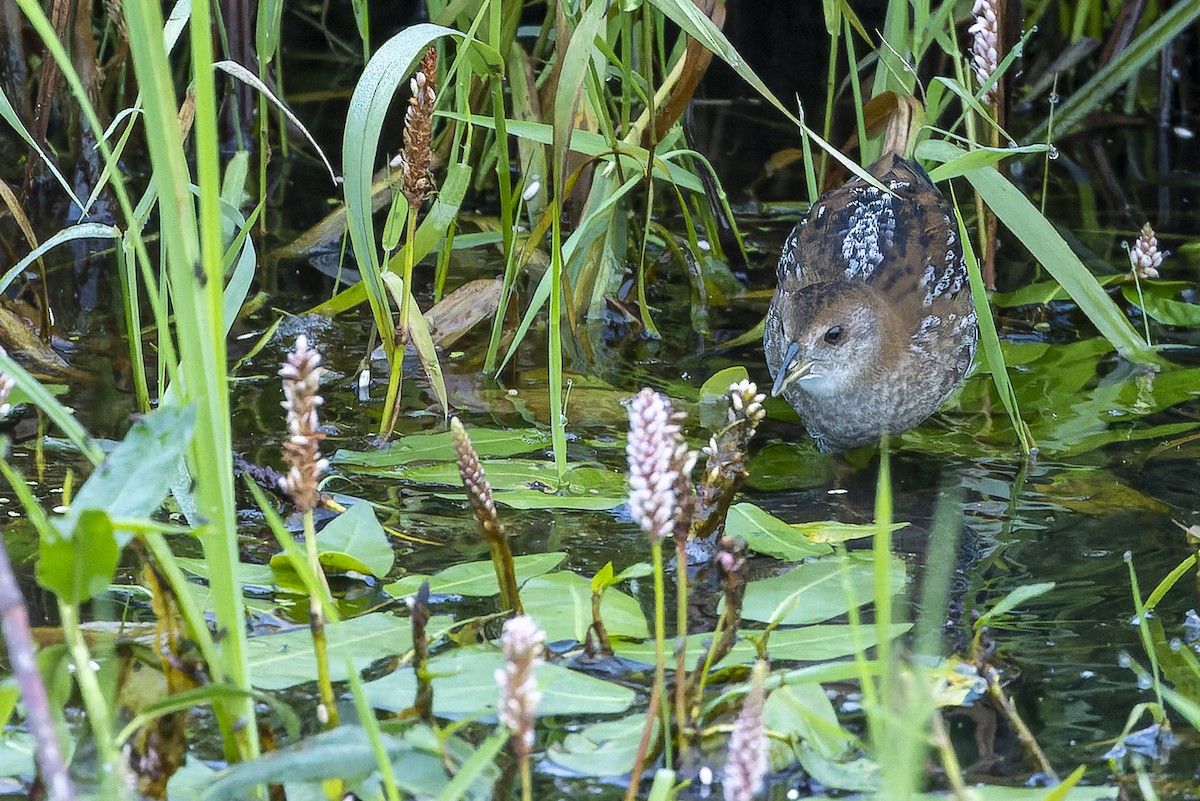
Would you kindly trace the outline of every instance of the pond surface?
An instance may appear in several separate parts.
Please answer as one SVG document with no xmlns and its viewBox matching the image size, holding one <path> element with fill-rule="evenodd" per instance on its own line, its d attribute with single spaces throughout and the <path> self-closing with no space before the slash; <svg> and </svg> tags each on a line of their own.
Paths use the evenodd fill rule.
<svg viewBox="0 0 1200 801">
<path fill-rule="evenodd" d="M 919 587 L 939 501 L 962 507 L 948 609 L 925 612 L 945 617 L 947 647 L 966 648 L 972 618 L 1015 589 L 1042 581 L 1056 586 L 993 624 L 987 635 L 1017 708 L 1060 775 L 1084 763 L 1095 781 L 1105 779 L 1104 757 L 1133 707 L 1153 697 L 1123 659 L 1147 665 L 1136 622 L 1128 569 L 1136 567 L 1143 596 L 1192 552 L 1181 528 L 1197 521 L 1200 474 L 1200 358 L 1189 349 L 1171 350 L 1157 373 L 1125 364 L 1094 333 L 1069 300 L 998 309 L 997 319 L 1021 410 L 1041 450 L 1036 459 L 1024 459 L 988 375 L 977 371 L 940 414 L 890 444 L 894 519 L 909 524 L 896 534 L 896 549 L 908 563 L 910 598 Z M 671 395 L 689 414 L 685 430 L 699 448 L 708 437 L 698 420 L 700 386 L 721 369 L 742 365 L 761 388 L 769 383 L 760 345 L 725 348 L 720 344 L 751 329 L 765 313 L 776 255 L 798 211 L 754 203 L 731 187 L 752 257 L 746 278 L 749 294 L 696 315 L 679 264 L 666 267 L 651 296 L 662 341 L 645 340 L 616 320 L 573 355 L 567 419 L 570 463 L 599 468 L 618 484 L 624 472 L 625 401 L 646 384 Z M 1164 198 L 1142 163 L 1156 159 L 1147 132 L 1123 131 L 1108 140 L 1064 144 L 1051 168 L 1049 214 L 1097 274 L 1117 274 L 1129 268 L 1121 242 L 1132 240 L 1143 219 L 1134 209 L 1143 198 L 1166 247 L 1181 248 L 1196 231 L 1194 173 L 1179 169 Z M 252 464 L 277 466 L 282 423 L 277 365 L 297 333 L 305 332 L 327 360 L 324 454 L 373 451 L 383 391 L 378 370 L 369 402 L 357 398 L 357 374 L 368 337 L 368 319 L 351 316 L 333 323 L 313 317 L 289 318 L 266 349 L 242 363 L 233 386 L 237 450 Z M 459 488 L 421 473 L 378 475 L 335 461 L 333 478 L 325 488 L 337 498 L 369 500 L 390 536 L 396 562 L 384 577 L 336 584 L 345 614 L 394 604 L 382 588 L 410 574 L 431 574 L 488 556 Z M 880 462 L 876 448 L 836 457 L 816 453 L 786 403 L 768 401 L 768 416 L 751 446 L 748 483 L 741 498 L 789 522 L 872 523 Z M 546 430 L 548 423 L 544 332 L 535 329 L 499 382 L 479 373 L 487 332 L 482 325 L 443 355 L 451 405 L 470 431 Z M 560 567 L 589 578 L 611 562 L 617 571 L 648 559 L 647 543 L 622 506 L 595 510 L 516 508 L 501 501 L 500 515 L 518 555 L 565 553 Z M 970 779 L 1023 783 L 1033 771 L 1009 726 L 978 706 L 948 714 L 947 721 Z M 71 400 L 95 433 L 119 435 L 125 403 L 113 403 L 100 385 L 73 388 Z M 424 386 L 407 382 L 399 436 L 445 430 Z M 998 269 L 1002 290 L 1012 292 L 1045 279 L 1016 244 L 1002 235 Z M 1170 637 L 1183 637 L 1187 611 L 1199 605 L 1189 576 L 1159 605 L 1158 617 Z M 598 797 L 620 797 L 620 786 L 561 776 L 559 767 L 543 766 L 546 798 L 581 792 Z M 1169 779 L 1194 783 L 1200 750 L 1195 731 L 1180 725 L 1178 746 L 1163 774 Z M 244 559 L 264 564 L 278 548 L 255 512 L 244 517 Z M 453 281 L 498 275 L 504 267 L 487 254 L 460 252 L 450 267 Z M 1197 258 L 1186 250 L 1164 262 L 1164 278 L 1192 282 L 1179 297 L 1194 303 Z M 1086 155 L 1094 145 L 1121 164 L 1123 196 L 1103 176 L 1092 183 Z M 433 614 L 467 616 L 495 611 L 495 599 L 434 598 Z M 259 607 L 301 621 L 306 611 L 295 595 L 265 593 Z M 1149 321 L 1154 342 L 1195 346 L 1200 334 Z M 1041 162 L 1027 161 L 1013 171 L 1030 194 L 1040 192 Z M 275 318 L 265 311 L 240 324 L 247 343 L 266 330 Z M 273 305 L 298 313 L 322 298 L 276 296 Z M 752 556 L 748 572 L 759 577 L 783 570 L 777 560 Z M 1200 157 L 1195 145 L 1179 140 L 1171 158 L 1180 165 Z M 624 588 L 649 610 L 650 582 L 635 580 Z M 777 776 L 769 796 L 781 799 L 800 777 Z M 432 266 L 421 266 L 416 286 L 432 284 Z M 576 724 L 547 721 L 553 739 Z M 33 472 L 31 452 L 17 448 L 22 469 Z M 525 458 L 547 459 L 544 445 L 523 451 Z M 712 606 L 696 610 L 697 619 L 712 621 Z M 1128 309 L 1139 331 L 1145 320 L 1135 307 Z M 286 267 L 311 277 L 311 264 Z M 736 141 L 756 138 L 749 126 Z"/>
</svg>

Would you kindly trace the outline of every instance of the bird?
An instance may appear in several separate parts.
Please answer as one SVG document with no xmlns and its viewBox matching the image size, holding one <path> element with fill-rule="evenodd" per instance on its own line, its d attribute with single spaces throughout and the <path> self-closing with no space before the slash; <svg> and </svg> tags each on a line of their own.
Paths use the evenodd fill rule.
<svg viewBox="0 0 1200 801">
<path fill-rule="evenodd" d="M 795 409 L 819 450 L 837 452 L 877 443 L 883 434 L 898 434 L 918 425 L 940 408 L 963 380 L 972 363 L 978 338 L 978 325 L 955 211 L 919 165 L 894 151 L 886 153 L 867 170 L 887 191 L 856 177 L 819 198 L 788 236 L 776 269 L 777 285 L 765 322 L 763 345 L 767 366 L 774 381 L 771 395 L 782 395 Z"/>
</svg>

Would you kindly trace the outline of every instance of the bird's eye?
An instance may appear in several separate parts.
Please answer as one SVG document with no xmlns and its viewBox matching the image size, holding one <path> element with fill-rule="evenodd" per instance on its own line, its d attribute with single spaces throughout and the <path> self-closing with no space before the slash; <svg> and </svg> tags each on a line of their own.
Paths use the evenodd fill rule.
<svg viewBox="0 0 1200 801">
<path fill-rule="evenodd" d="M 826 343 L 833 345 L 839 344 L 843 338 L 843 330 L 841 326 L 833 326 L 826 331 L 823 338 Z"/>
</svg>

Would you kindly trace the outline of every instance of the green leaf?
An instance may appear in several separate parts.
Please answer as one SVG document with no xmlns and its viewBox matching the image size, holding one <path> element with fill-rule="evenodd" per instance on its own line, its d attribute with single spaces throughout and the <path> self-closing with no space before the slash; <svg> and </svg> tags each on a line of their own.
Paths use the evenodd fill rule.
<svg viewBox="0 0 1200 801">
<path fill-rule="evenodd" d="M 362 467 L 382 470 L 417 462 L 457 462 L 451 433 L 447 431 L 430 434 L 410 434 L 397 439 L 385 449 L 359 452 L 346 450 L 338 450 L 330 460 L 335 464 L 350 467 Z M 532 428 L 507 430 L 483 428 L 471 430 L 471 440 L 480 459 L 506 457 L 542 450 L 549 447 L 549 435 Z"/>
<path fill-rule="evenodd" d="M 857 650 L 873 648 L 877 643 L 875 626 L 861 626 L 856 630 L 845 624 L 819 624 L 792 628 L 777 628 L 771 633 L 768 643 L 768 654 L 772 661 L 823 662 L 851 655 Z M 757 658 L 757 650 L 750 638 L 760 638 L 764 632 L 760 629 L 746 629 L 738 632 L 733 648 L 720 665 L 750 664 Z M 613 645 L 615 653 L 622 658 L 653 665 L 656 657 L 654 641 L 628 642 L 617 640 Z M 708 648 L 713 637 L 712 633 L 693 634 L 687 637 L 687 652 L 692 663 Z M 891 638 L 899 637 L 911 629 L 911 624 L 893 624 L 889 631 Z"/>
<path fill-rule="evenodd" d="M 315 680 L 316 661 L 310 628 L 305 624 L 282 633 L 249 637 L 246 648 L 249 673 L 255 687 L 268 690 L 278 690 Z M 361 671 L 377 660 L 402 654 L 412 648 L 411 624 L 408 620 L 381 613 L 373 613 L 353 619 L 325 624 L 329 653 L 349 655 L 355 669 Z M 345 660 L 331 658 L 329 666 L 333 682 L 342 681 L 346 678 Z"/>
<path fill-rule="evenodd" d="M 822 685 L 812 682 L 784 685 L 772 691 L 768 697 L 764 709 L 765 723 L 769 730 L 796 741 L 803 741 L 822 757 L 837 761 L 851 748 L 854 738 L 840 726 L 831 702 Z"/>
<path fill-rule="evenodd" d="M 123 441 L 116 447 L 80 488 L 67 513 L 53 523 L 69 539 L 79 516 L 84 510 L 97 509 L 106 511 L 111 519 L 134 519 L 148 517 L 157 511 L 178 474 L 183 456 L 190 442 L 196 419 L 196 408 L 190 405 L 185 407 L 163 406 L 142 417 L 130 430 Z"/>
<path fill-rule="evenodd" d="M 577 731 L 570 732 L 561 742 L 553 744 L 548 750 L 546 756 L 551 763 L 581 776 L 623 776 L 628 774 L 636 754 L 646 718 L 644 712 L 618 719 L 587 725 Z M 656 718 L 655 729 L 657 733 L 658 727 Z"/>
<path fill-rule="evenodd" d="M 995 604 L 975 621 L 974 626 L 978 628 L 987 624 L 1032 599 L 1048 592 L 1056 587 L 1054 582 L 1044 582 L 1019 587 L 1011 592 Z"/>
<path fill-rule="evenodd" d="M 455 648 L 433 657 L 427 665 L 432 678 L 435 716 L 451 718 L 494 714 L 499 694 L 494 672 L 503 666 L 503 654 L 499 649 L 487 647 Z M 547 662 L 538 668 L 536 674 L 542 697 L 537 709 L 537 716 L 586 715 L 619 713 L 627 709 L 636 697 L 631 689 Z M 394 712 L 400 711 L 410 706 L 416 690 L 416 679 L 412 668 L 402 668 L 382 678 L 364 685 L 368 701 L 376 708 Z"/>
<path fill-rule="evenodd" d="M 859 606 L 873 601 L 873 566 L 869 560 L 845 557 L 822 559 L 805 563 L 781 575 L 748 583 L 743 602 L 742 615 L 744 619 L 766 622 L 778 620 L 785 625 L 793 625 L 820 622 L 843 614 L 853 606 Z M 901 589 L 904 581 L 904 564 L 896 559 L 891 559 L 891 582 L 894 589 Z"/>
<path fill-rule="evenodd" d="M 719 431 L 727 425 L 728 421 L 727 417 L 729 408 L 728 392 L 731 385 L 749 379 L 749 374 L 743 366 L 734 366 L 719 371 L 705 381 L 700 390 L 699 398 L 700 404 L 700 420 L 702 427 L 712 431 Z"/>
<path fill-rule="evenodd" d="M 411 574 L 383 588 L 386 593 L 398 598 L 413 594 L 419 589 L 422 582 L 429 580 L 431 593 L 443 595 L 458 595 L 474 597 L 488 597 L 500 593 L 493 564 L 490 560 L 465 563 L 453 566 L 431 576 Z M 517 582 L 521 584 L 554 569 L 566 558 L 566 553 L 551 552 L 514 557 L 514 566 Z"/>
<path fill-rule="evenodd" d="M 352 571 L 381 578 L 387 575 L 395 561 L 395 555 L 386 533 L 378 521 L 370 504 L 363 502 L 354 504 L 346 511 L 328 523 L 317 535 L 319 560 L 327 573 L 343 573 Z M 272 557 L 270 563 L 272 570 L 290 570 L 290 562 L 286 554 L 280 553 Z"/>
<path fill-rule="evenodd" d="M 378 785 L 363 781 L 376 770 L 376 756 L 370 735 L 360 726 L 344 724 L 333 730 L 319 733 L 295 745 L 279 749 L 251 761 L 233 765 L 218 776 L 200 797 L 204 801 L 218 801 L 248 797 L 254 788 L 262 785 L 287 783 L 290 791 L 302 782 L 314 783 L 315 797 L 324 797 L 316 783 L 328 778 L 340 778 L 352 782 L 348 790 L 359 790 L 364 797 L 378 797 Z M 410 796 L 417 798 L 434 798 L 449 782 L 446 761 L 456 766 L 465 763 L 475 751 L 472 746 L 455 736 L 441 740 L 425 727 L 413 727 L 400 736 L 384 733 L 378 736 L 392 765 L 398 788 Z M 492 796 L 492 786 L 498 776 L 498 769 L 491 765 L 471 787 L 465 796 L 472 801 L 484 801 Z"/>
<path fill-rule="evenodd" d="M 76 512 L 70 534 L 45 537 L 40 542 L 36 574 L 39 584 L 55 593 L 61 603 L 76 606 L 105 591 L 111 582 L 119 559 L 120 550 L 111 519 L 107 513 L 97 508 Z"/>
<path fill-rule="evenodd" d="M 725 534 L 742 538 L 751 550 L 789 561 L 798 561 L 806 558 L 827 555 L 833 551 L 828 544 L 814 543 L 796 529 L 750 503 L 738 503 L 729 509 Z"/>
<path fill-rule="evenodd" d="M 1126 358 L 1139 363 L 1152 363 L 1156 361 L 1152 349 L 1145 343 L 1087 268 L 1050 223 L 1012 183 L 991 166 L 966 172 L 965 176 L 995 214 L 1062 286 L 1102 335 Z M 946 142 L 928 141 L 923 150 L 927 157 L 946 162 L 959 158 L 964 151 Z"/>
<path fill-rule="evenodd" d="M 1164 324 L 1191 328 L 1200 327 L 1200 305 L 1172 299 L 1150 291 L 1147 284 L 1143 282 L 1142 298 L 1138 297 L 1137 287 L 1130 285 L 1122 286 L 1122 293 L 1128 302 L 1143 309 L 1143 311 L 1157 321 Z"/>
<path fill-rule="evenodd" d="M 536 578 L 525 584 L 520 591 L 524 611 L 533 618 L 545 633 L 547 642 L 570 640 L 582 642 L 593 620 L 591 584 L 587 579 L 574 573 L 562 572 Z M 611 638 L 644 639 L 649 633 L 645 617 L 636 599 L 611 587 L 603 594 L 599 613 Z"/>
</svg>

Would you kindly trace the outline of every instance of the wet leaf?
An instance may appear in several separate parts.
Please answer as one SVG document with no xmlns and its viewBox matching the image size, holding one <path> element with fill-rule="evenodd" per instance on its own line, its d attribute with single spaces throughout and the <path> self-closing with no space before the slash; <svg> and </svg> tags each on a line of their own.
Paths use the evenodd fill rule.
<svg viewBox="0 0 1200 801">
<path fill-rule="evenodd" d="M 521 597 L 525 612 L 531 616 L 545 632 L 548 643 L 566 640 L 583 641 L 592 622 L 592 596 L 590 580 L 573 573 L 561 572 L 536 578 L 523 585 Z M 611 638 L 643 639 L 649 636 L 646 620 L 639 603 L 626 593 L 610 588 L 604 594 L 601 602 L 600 615 Z"/>
<path fill-rule="evenodd" d="M 802 564 L 781 575 L 747 584 L 741 616 L 746 619 L 769 623 L 779 618 L 783 624 L 793 625 L 820 622 L 845 613 L 852 605 L 859 606 L 873 601 L 873 567 L 869 560 L 847 557 L 829 557 Z M 903 587 L 905 571 L 902 561 L 893 558 L 891 565 L 892 588 L 897 591 Z"/>
<path fill-rule="evenodd" d="M 751 550 L 789 561 L 799 561 L 806 558 L 829 554 L 833 550 L 827 545 L 813 542 L 798 530 L 750 503 L 738 503 L 729 509 L 725 534 L 742 538 Z"/>
<path fill-rule="evenodd" d="M 568 734 L 562 742 L 552 745 L 547 752 L 547 759 L 556 766 L 581 776 L 620 776 L 628 774 L 637 750 L 646 718 L 644 712 L 615 720 L 591 724 Z"/>
<path fill-rule="evenodd" d="M 55 593 L 61 603 L 71 605 L 78 605 L 105 591 L 113 578 L 120 554 L 120 549 L 111 519 L 106 512 L 96 509 L 88 509 L 74 515 L 73 533 L 70 537 L 60 535 L 43 538 L 40 544 L 36 575 L 39 584 Z"/>
<path fill-rule="evenodd" d="M 482 715 L 494 719 L 499 692 L 494 673 L 503 666 L 503 655 L 499 649 L 488 647 L 456 648 L 433 657 L 427 666 L 433 677 L 434 714 L 440 717 L 453 718 Z M 551 663 L 545 663 L 537 669 L 538 686 L 543 694 L 536 713 L 540 716 L 612 714 L 624 711 L 633 703 L 636 694 L 630 689 Z M 397 712 L 410 706 L 416 689 L 416 677 L 411 669 L 404 668 L 364 685 L 368 700 L 375 708 Z"/>
<path fill-rule="evenodd" d="M 877 643 L 875 626 L 861 626 L 856 633 L 846 624 L 819 624 L 793 628 L 778 628 L 772 632 L 768 644 L 768 654 L 773 662 L 819 662 L 837 659 L 853 654 L 857 648 L 866 649 L 873 648 Z M 757 658 L 757 650 L 751 640 L 762 636 L 762 630 L 747 629 L 739 632 L 733 648 L 720 665 L 749 664 Z M 633 642 L 618 641 L 613 643 L 616 655 L 622 658 L 652 665 L 655 659 L 655 647 L 653 641 Z M 712 632 L 687 636 L 688 661 L 694 663 L 708 648 L 713 638 Z M 910 624 L 893 624 L 889 632 L 894 639 L 912 629 Z"/>
<path fill-rule="evenodd" d="M 77 492 L 67 513 L 53 522 L 68 540 L 80 513 L 89 509 L 105 510 L 113 520 L 145 518 L 156 512 L 179 473 L 181 461 L 190 441 L 196 418 L 195 407 L 163 406 L 142 417 Z M 117 537 L 122 546 L 128 539 L 128 535 Z"/>
<path fill-rule="evenodd" d="M 365 575 L 381 578 L 387 575 L 394 563 L 395 555 L 387 536 L 369 503 L 357 503 L 327 524 L 316 536 L 320 563 L 327 573 L 344 573 L 352 571 Z M 286 554 L 280 553 L 272 557 L 270 563 L 272 570 L 292 573 L 290 562 Z"/>
<path fill-rule="evenodd" d="M 1200 305 L 1172 299 L 1159 292 L 1148 291 L 1150 284 L 1143 283 L 1143 296 L 1139 299 L 1136 287 L 1132 285 L 1122 286 L 1122 292 L 1126 300 L 1132 304 L 1141 308 L 1154 319 L 1163 324 L 1184 327 L 1200 327 Z"/>
<path fill-rule="evenodd" d="M 296 786 L 302 783 L 317 783 L 326 778 L 342 778 L 352 782 L 348 790 L 354 789 L 377 769 L 376 756 L 371 739 L 360 726 L 343 725 L 331 731 L 319 733 L 296 745 L 283 748 L 248 762 L 236 764 L 219 775 L 200 797 L 204 801 L 243 797 L 258 785 L 286 783 L 291 786 L 287 797 L 297 797 Z M 443 742 L 425 728 L 413 727 L 400 736 L 381 732 L 379 739 L 390 761 L 398 788 L 412 797 L 436 797 L 449 781 L 443 757 L 460 766 L 469 758 L 474 749 L 453 735 Z M 467 791 L 466 798 L 481 801 L 491 797 L 491 786 L 499 772 L 493 767 Z M 361 789 L 365 796 L 373 796 L 378 788 L 372 786 Z M 320 787 L 313 788 L 320 795 Z"/>
<path fill-rule="evenodd" d="M 700 404 L 700 422 L 702 427 L 711 431 L 718 431 L 726 425 L 729 406 L 728 391 L 731 385 L 750 378 L 747 370 L 739 365 L 723 369 L 711 376 L 701 387 L 699 396 Z"/>
<path fill-rule="evenodd" d="M 384 591 L 395 597 L 403 597 L 415 593 L 424 581 L 429 580 L 431 593 L 442 595 L 459 595 L 477 597 L 489 597 L 500 593 L 493 564 L 490 560 L 466 563 L 450 567 L 432 576 L 412 574 L 384 587 Z M 567 556 L 564 552 L 547 553 L 518 556 L 513 559 L 518 585 L 556 568 Z"/>
<path fill-rule="evenodd" d="M 823 758 L 836 760 L 846 754 L 855 739 L 841 727 L 831 702 L 821 684 L 809 682 L 785 685 L 772 691 L 766 701 L 764 713 L 767 729 L 797 742 L 804 742 Z"/>
<path fill-rule="evenodd" d="M 360 671 L 379 659 L 402 654 L 412 648 L 410 621 L 389 614 L 373 613 L 349 620 L 325 623 L 330 653 L 340 655 L 329 660 L 332 681 L 344 681 L 346 677 L 346 663 L 342 655 L 349 657 L 355 669 Z M 282 633 L 250 637 L 246 647 L 249 672 L 255 687 L 268 690 L 278 690 L 315 680 L 315 662 L 311 631 L 306 624 Z"/>
<path fill-rule="evenodd" d="M 817 522 L 791 524 L 792 528 L 814 542 L 821 543 L 838 544 L 858 539 L 872 537 L 879 528 L 874 524 L 850 524 L 833 521 L 819 521 Z M 888 531 L 893 532 L 906 528 L 909 524 L 905 522 L 898 522 L 888 525 Z"/>
<path fill-rule="evenodd" d="M 351 468 L 358 467 L 376 470 L 385 470 L 417 462 L 456 462 L 456 456 L 450 431 L 431 434 L 411 434 L 398 439 L 384 450 L 360 451 L 338 450 L 330 460 L 335 464 Z M 505 457 L 542 450 L 549 447 L 549 436 L 536 429 L 515 429 L 509 430 L 478 428 L 471 430 L 471 440 L 480 458 Z"/>
</svg>

